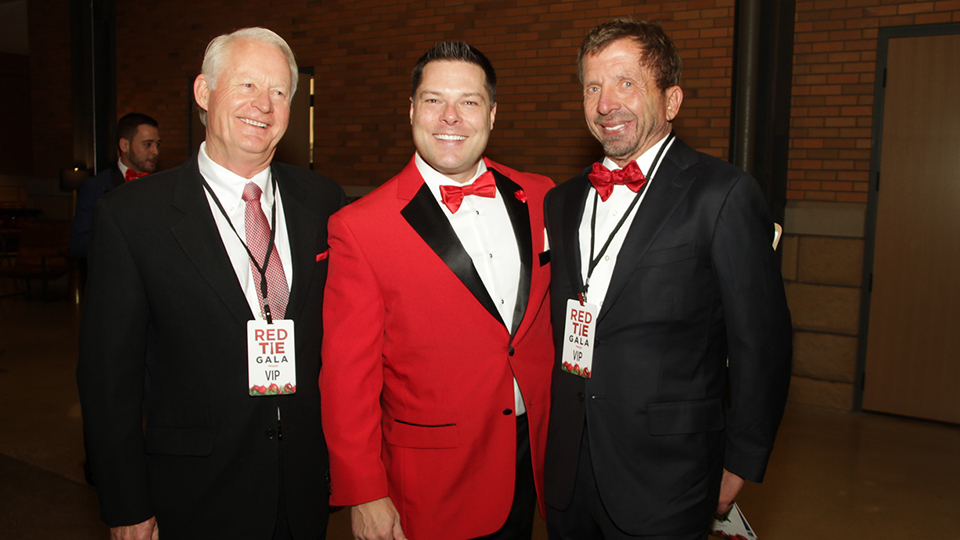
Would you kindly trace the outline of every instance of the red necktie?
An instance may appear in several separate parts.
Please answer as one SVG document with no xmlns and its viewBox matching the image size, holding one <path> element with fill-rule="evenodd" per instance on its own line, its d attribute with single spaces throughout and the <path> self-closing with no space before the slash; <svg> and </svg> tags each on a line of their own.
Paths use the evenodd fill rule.
<svg viewBox="0 0 960 540">
<path fill-rule="evenodd" d="M 270 228 L 260 203 L 262 191 L 255 183 L 251 182 L 244 187 L 242 198 L 246 203 L 245 214 L 245 227 L 247 246 L 261 268 L 270 238 Z M 272 319 L 283 319 L 289 295 L 288 286 L 281 261 L 275 245 L 271 252 L 266 271 L 267 289 Z M 264 299 L 261 287 L 261 273 L 251 260 L 251 270 L 254 274 L 254 281 L 261 310 L 263 310 Z"/>
<path fill-rule="evenodd" d="M 631 161 L 627 167 L 618 170 L 610 171 L 601 162 L 594 162 L 592 172 L 587 176 L 597 191 L 602 201 L 606 201 L 612 193 L 614 185 L 626 185 L 629 189 L 635 193 L 639 191 L 646 182 L 646 178 L 635 161 Z"/>
<path fill-rule="evenodd" d="M 473 195 L 490 198 L 496 197 L 496 185 L 492 173 L 488 170 L 479 177 L 472 184 L 464 186 L 440 186 L 442 201 L 452 213 L 456 213 L 461 205 L 465 196 Z"/>
<path fill-rule="evenodd" d="M 135 171 L 130 168 L 129 167 L 126 171 L 124 179 L 125 182 L 128 182 L 146 175 L 150 173 L 145 172 L 139 173 Z"/>
</svg>

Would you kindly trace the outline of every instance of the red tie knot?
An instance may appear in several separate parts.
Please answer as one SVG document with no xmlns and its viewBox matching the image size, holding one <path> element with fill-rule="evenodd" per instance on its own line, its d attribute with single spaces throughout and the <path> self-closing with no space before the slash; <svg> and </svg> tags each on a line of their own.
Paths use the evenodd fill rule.
<svg viewBox="0 0 960 540">
<path fill-rule="evenodd" d="M 255 182 L 250 182 L 245 185 L 242 195 L 242 199 L 246 202 L 259 201 L 262 194 L 262 190 Z"/>
<path fill-rule="evenodd" d="M 460 207 L 465 196 L 473 195 L 490 198 L 496 197 L 496 184 L 492 173 L 488 170 L 475 180 L 472 184 L 464 186 L 440 186 L 442 201 L 452 213 L 456 213 Z"/>
<path fill-rule="evenodd" d="M 145 172 L 139 173 L 132 169 L 128 168 L 125 174 L 124 179 L 125 183 L 149 174 Z"/>
<path fill-rule="evenodd" d="M 599 162 L 593 163 L 592 172 L 587 176 L 604 202 L 607 200 L 612 192 L 614 185 L 625 185 L 632 191 L 636 193 L 642 188 L 646 180 L 636 161 L 632 161 L 625 167 L 618 170 L 611 171 Z"/>
</svg>

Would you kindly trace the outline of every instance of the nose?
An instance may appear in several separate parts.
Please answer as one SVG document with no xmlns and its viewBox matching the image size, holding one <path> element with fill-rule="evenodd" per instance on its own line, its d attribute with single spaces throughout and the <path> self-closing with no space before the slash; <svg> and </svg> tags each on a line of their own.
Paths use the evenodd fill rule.
<svg viewBox="0 0 960 540">
<path fill-rule="evenodd" d="M 270 97 L 270 93 L 266 91 L 260 91 L 254 98 L 252 104 L 253 106 L 262 112 L 269 113 L 272 109 L 273 103 Z"/>
<path fill-rule="evenodd" d="M 600 114 L 605 115 L 617 110 L 620 108 L 620 104 L 615 93 L 611 89 L 602 88 L 600 91 L 600 95 L 597 104 L 597 110 Z"/>
<path fill-rule="evenodd" d="M 450 124 L 454 124 L 459 123 L 460 117 L 459 110 L 456 103 L 449 103 L 445 104 L 441 114 L 441 120 L 446 123 Z"/>
</svg>

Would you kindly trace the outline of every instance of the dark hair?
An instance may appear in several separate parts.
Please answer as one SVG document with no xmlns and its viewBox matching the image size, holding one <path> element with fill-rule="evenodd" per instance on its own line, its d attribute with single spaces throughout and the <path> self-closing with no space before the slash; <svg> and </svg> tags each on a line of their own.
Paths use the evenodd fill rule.
<svg viewBox="0 0 960 540">
<path fill-rule="evenodd" d="M 118 145 L 121 138 L 126 139 L 132 142 L 138 131 L 139 126 L 145 124 L 158 128 L 158 122 L 150 116 L 140 113 L 129 113 L 118 120 L 117 131 L 117 139 Z"/>
<path fill-rule="evenodd" d="M 583 83 L 583 61 L 585 56 L 599 53 L 612 43 L 621 39 L 631 39 L 642 48 L 641 67 L 648 68 L 654 72 L 659 90 L 663 90 L 680 84 L 682 64 L 677 48 L 658 22 L 637 21 L 629 18 L 620 18 L 596 26 L 585 38 L 578 55 L 578 73 L 581 83 Z"/>
<path fill-rule="evenodd" d="M 491 107 L 496 101 L 496 74 L 492 65 L 485 55 L 471 45 L 461 41 L 437 43 L 421 56 L 412 71 L 412 87 L 411 96 L 415 97 L 421 82 L 424 68 L 429 62 L 445 60 L 465 62 L 479 66 L 485 73 L 485 87 L 489 95 Z"/>
</svg>

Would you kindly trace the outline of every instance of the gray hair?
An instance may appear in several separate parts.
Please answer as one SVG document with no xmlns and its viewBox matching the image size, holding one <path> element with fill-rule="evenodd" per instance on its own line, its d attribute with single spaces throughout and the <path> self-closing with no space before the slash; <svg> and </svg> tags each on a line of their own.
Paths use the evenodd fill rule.
<svg viewBox="0 0 960 540">
<path fill-rule="evenodd" d="M 214 89 L 225 61 L 229 55 L 232 45 L 241 40 L 248 40 L 260 42 L 277 46 L 287 60 L 290 69 L 291 83 L 289 98 L 291 102 L 297 89 L 299 74 L 294 52 L 283 38 L 269 29 L 258 27 L 251 27 L 237 30 L 229 34 L 223 34 L 213 39 L 208 45 L 205 52 L 201 71 L 205 78 L 210 89 Z M 201 121 L 206 126 L 206 111 L 201 108 L 199 112 Z"/>
</svg>

